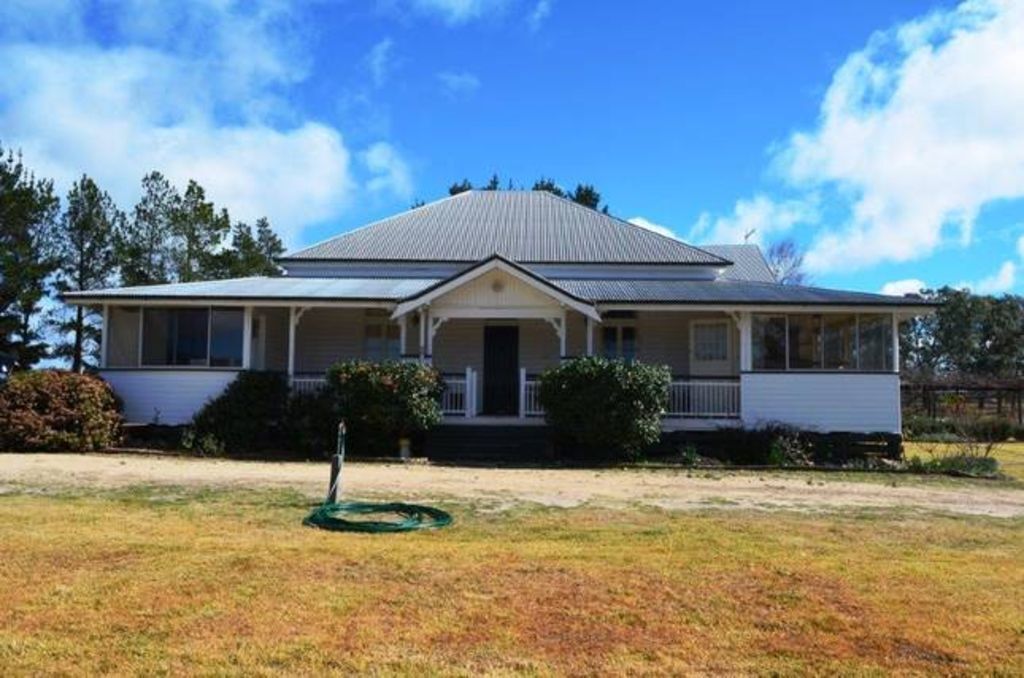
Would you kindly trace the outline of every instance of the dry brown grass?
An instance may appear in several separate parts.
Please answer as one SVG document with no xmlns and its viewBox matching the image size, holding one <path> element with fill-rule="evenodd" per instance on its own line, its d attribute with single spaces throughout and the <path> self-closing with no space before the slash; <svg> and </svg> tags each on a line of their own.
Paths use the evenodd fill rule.
<svg viewBox="0 0 1024 678">
<path fill-rule="evenodd" d="M 493 513 L 472 505 L 453 506 L 457 526 L 441 532 L 383 536 L 325 533 L 299 526 L 308 500 L 287 492 L 202 492 L 162 488 L 62 496 L 19 494 L 0 497 L 0 661 L 7 674 L 68 673 L 352 673 L 414 674 L 672 672 L 1024 672 L 1024 521 L 887 513 L 806 514 L 738 512 L 668 513 L 647 509 L 524 509 Z"/>
</svg>

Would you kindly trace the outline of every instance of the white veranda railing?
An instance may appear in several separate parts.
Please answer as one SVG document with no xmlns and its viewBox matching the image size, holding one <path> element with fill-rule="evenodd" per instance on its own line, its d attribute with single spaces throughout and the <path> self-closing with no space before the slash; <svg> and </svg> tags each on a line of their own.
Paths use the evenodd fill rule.
<svg viewBox="0 0 1024 678">
<path fill-rule="evenodd" d="M 737 417 L 740 413 L 740 384 L 738 380 L 726 380 L 675 380 L 671 382 L 669 394 L 669 404 L 665 416 L 672 417 L 718 418 Z"/>
<path fill-rule="evenodd" d="M 668 406 L 665 417 L 719 418 L 739 417 L 740 411 L 740 384 L 738 380 L 686 379 L 671 381 Z M 479 375 L 476 370 L 467 367 L 465 374 L 447 374 L 443 376 L 445 387 L 440 404 L 443 415 L 471 417 L 476 416 Z M 520 417 L 541 417 L 545 414 L 539 398 L 539 380 L 537 376 L 528 374 L 521 368 L 519 389 Z M 315 393 L 326 386 L 326 378 L 318 375 L 295 375 L 291 381 L 293 393 L 306 394 Z"/>
</svg>

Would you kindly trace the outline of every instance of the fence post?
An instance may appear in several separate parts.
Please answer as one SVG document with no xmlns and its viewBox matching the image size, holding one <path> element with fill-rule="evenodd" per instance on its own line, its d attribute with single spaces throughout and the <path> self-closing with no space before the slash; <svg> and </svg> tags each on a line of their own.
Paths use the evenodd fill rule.
<svg viewBox="0 0 1024 678">
<path fill-rule="evenodd" d="M 525 367 L 521 367 L 519 373 L 519 418 L 525 418 L 526 414 L 526 371 Z"/>
</svg>

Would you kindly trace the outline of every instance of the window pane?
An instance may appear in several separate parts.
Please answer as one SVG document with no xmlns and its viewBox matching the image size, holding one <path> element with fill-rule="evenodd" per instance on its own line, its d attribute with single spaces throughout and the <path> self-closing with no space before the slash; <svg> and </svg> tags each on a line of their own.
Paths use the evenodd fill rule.
<svg viewBox="0 0 1024 678">
<path fill-rule="evenodd" d="M 788 320 L 789 344 L 789 369 L 810 369 L 821 368 L 821 315 L 789 315 Z"/>
<path fill-rule="evenodd" d="M 636 356 L 635 328 L 630 326 L 625 326 L 621 328 L 622 345 L 621 348 L 621 354 L 624 359 L 630 361 L 634 360 Z"/>
<path fill-rule="evenodd" d="M 385 359 L 396 360 L 401 358 L 401 332 L 400 327 L 396 324 L 389 324 L 387 327 L 387 342 Z"/>
<path fill-rule="evenodd" d="M 606 326 L 602 328 L 602 352 L 605 358 L 614 358 L 618 356 L 617 336 L 618 328 L 613 326 Z"/>
<path fill-rule="evenodd" d="M 704 324 L 695 324 L 693 333 L 694 343 L 694 358 L 699 361 L 726 361 L 728 356 L 728 329 L 726 323 L 708 323 Z"/>
<path fill-rule="evenodd" d="M 172 364 L 173 352 L 173 343 L 171 335 L 171 311 L 164 309 L 147 309 L 143 309 L 143 343 L 142 364 L 159 366 Z"/>
<path fill-rule="evenodd" d="M 860 370 L 887 371 L 892 369 L 893 360 L 892 349 L 892 320 L 890 315 L 881 314 L 859 315 Z"/>
<path fill-rule="evenodd" d="M 197 366 L 207 364 L 208 337 L 208 311 L 204 309 L 175 309 L 172 313 L 172 317 L 176 331 L 173 360 L 171 364 Z"/>
<path fill-rule="evenodd" d="M 753 368 L 759 370 L 780 370 L 785 369 L 785 352 L 786 318 L 781 316 L 754 316 L 752 327 L 752 338 Z"/>
<path fill-rule="evenodd" d="M 207 362 L 208 309 L 145 309 L 143 319 L 143 364 L 157 366 L 174 365 L 197 366 L 205 366 Z"/>
<path fill-rule="evenodd" d="M 833 369 L 848 370 L 857 368 L 855 350 L 856 317 L 852 314 L 842 315 L 836 315 L 828 314 L 824 316 L 824 369 Z"/>
<path fill-rule="evenodd" d="M 244 311 L 240 309 L 213 309 L 211 319 L 210 366 L 241 367 L 242 361 Z"/>
</svg>

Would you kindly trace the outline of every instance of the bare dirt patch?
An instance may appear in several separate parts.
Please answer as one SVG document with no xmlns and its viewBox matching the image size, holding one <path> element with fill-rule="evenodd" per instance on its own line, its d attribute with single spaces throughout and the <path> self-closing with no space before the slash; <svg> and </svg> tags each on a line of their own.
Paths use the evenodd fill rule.
<svg viewBox="0 0 1024 678">
<path fill-rule="evenodd" d="M 638 504 L 676 510 L 719 508 L 811 511 L 856 508 L 903 508 L 1000 517 L 1024 516 L 1024 489 L 980 482 L 895 484 L 834 480 L 826 474 L 743 473 L 705 473 L 668 470 L 493 469 L 418 465 L 350 463 L 345 466 L 344 492 L 347 497 L 389 497 L 412 501 L 447 499 L 491 502 L 498 507 L 529 502 L 546 506 L 571 507 L 586 504 L 612 507 Z M 111 455 L 0 454 L 0 487 L 16 485 L 39 487 L 120 487 L 144 484 L 246 488 L 291 488 L 317 498 L 325 491 L 328 471 L 327 463 L 263 462 Z"/>
</svg>

